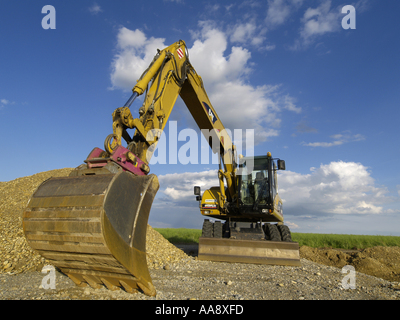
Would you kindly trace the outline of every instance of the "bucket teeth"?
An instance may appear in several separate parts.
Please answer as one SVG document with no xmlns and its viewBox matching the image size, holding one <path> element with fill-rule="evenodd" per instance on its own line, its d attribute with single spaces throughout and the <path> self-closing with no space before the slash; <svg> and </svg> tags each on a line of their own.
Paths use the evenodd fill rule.
<svg viewBox="0 0 400 320">
<path fill-rule="evenodd" d="M 104 278 L 100 278 L 102 282 L 107 288 L 108 289 L 112 291 L 120 290 L 119 289 L 119 288 L 117 284 L 117 281 L 108 280 Z"/>
<path fill-rule="evenodd" d="M 88 284 L 85 281 L 80 275 L 71 274 L 67 274 L 68 277 L 79 287 L 87 287 Z"/>
<path fill-rule="evenodd" d="M 147 295 L 151 296 L 155 296 L 156 292 L 154 288 L 151 284 L 147 283 L 148 288 L 144 285 L 138 282 L 138 279 L 127 275 L 121 275 L 119 276 L 115 274 L 113 275 L 110 274 L 106 275 L 99 273 L 95 276 L 96 272 L 91 272 L 91 275 L 85 274 L 71 273 L 67 273 L 67 275 L 77 286 L 82 287 L 87 287 L 87 284 L 94 289 L 101 289 L 103 284 L 108 290 L 114 291 L 122 289 L 129 293 L 137 293 L 139 289 Z"/>
<path fill-rule="evenodd" d="M 100 286 L 99 282 L 101 283 L 100 279 L 99 279 L 96 277 L 95 276 L 83 275 L 83 277 L 88 284 L 93 288 L 95 289 L 99 289 L 101 288 L 101 284 Z"/>
<path fill-rule="evenodd" d="M 75 273 L 68 273 L 67 275 L 77 286 L 82 287 L 87 287 L 88 285 L 94 289 L 100 289 L 104 285 L 108 289 L 112 291 L 116 291 L 122 289 L 131 294 L 137 293 L 139 289 L 147 295 L 151 296 L 155 296 L 156 292 L 154 288 L 151 284 L 147 283 L 148 289 L 144 284 L 138 283 L 138 279 L 132 277 L 126 276 L 122 276 L 119 279 L 117 275 L 112 276 L 108 275 L 108 276 L 101 275 L 97 276 L 93 275 L 86 275 Z"/>
<path fill-rule="evenodd" d="M 119 282 L 128 293 L 137 293 L 138 291 L 138 287 L 136 283 L 128 280 L 120 280 Z"/>
<path fill-rule="evenodd" d="M 147 285 L 145 285 L 142 283 L 138 283 L 139 288 L 140 288 L 143 292 L 144 293 L 149 296 L 154 296 L 156 295 L 156 291 L 154 287 L 151 283 L 147 283 Z"/>
</svg>

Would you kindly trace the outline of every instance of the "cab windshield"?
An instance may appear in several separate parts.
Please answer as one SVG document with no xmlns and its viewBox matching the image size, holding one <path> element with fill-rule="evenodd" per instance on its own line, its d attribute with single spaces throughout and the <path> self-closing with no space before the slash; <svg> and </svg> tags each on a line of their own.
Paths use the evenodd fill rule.
<svg viewBox="0 0 400 320">
<path fill-rule="evenodd" d="M 268 161 L 266 157 L 254 157 L 254 164 L 251 169 L 251 164 L 247 161 L 240 165 L 242 170 L 242 174 L 239 178 L 240 184 L 240 196 L 241 200 L 244 205 L 252 205 L 256 202 L 260 205 L 269 203 L 268 199 L 269 195 L 268 172 Z"/>
</svg>

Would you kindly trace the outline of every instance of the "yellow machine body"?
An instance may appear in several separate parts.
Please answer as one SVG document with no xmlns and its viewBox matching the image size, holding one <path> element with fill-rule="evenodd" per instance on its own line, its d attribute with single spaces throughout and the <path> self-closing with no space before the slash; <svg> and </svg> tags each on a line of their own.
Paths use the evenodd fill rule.
<svg viewBox="0 0 400 320">
<path fill-rule="evenodd" d="M 96 288 L 103 285 L 112 290 L 122 288 L 129 292 L 141 291 L 153 297 L 156 293 L 146 264 L 146 237 L 147 223 L 152 203 L 159 186 L 157 177 L 150 173 L 149 163 L 178 96 L 182 98 L 188 109 L 207 140 L 213 152 L 219 154 L 220 164 L 218 174 L 220 185 L 205 191 L 200 201 L 201 213 L 206 216 L 227 221 L 230 227 L 225 230 L 217 223 L 211 236 L 228 235 L 226 239 L 211 239 L 209 232 L 204 234 L 200 242 L 199 258 L 221 257 L 221 252 L 225 252 L 225 261 L 268 262 L 272 255 L 279 258 L 279 249 L 286 258 L 285 250 L 297 250 L 287 242 L 264 245 L 269 241 L 259 238 L 254 244 L 256 259 L 241 259 L 243 245 L 252 248 L 252 243 L 244 243 L 238 239 L 250 232 L 241 233 L 239 223 L 283 222 L 282 202 L 276 193 L 272 204 L 266 205 L 261 198 L 253 200 L 253 210 L 248 206 L 241 190 L 242 180 L 237 175 L 237 157 L 235 148 L 207 95 L 202 80 L 189 61 L 185 41 L 179 41 L 157 53 L 152 62 L 134 86 L 132 96 L 123 107 L 117 108 L 112 115 L 114 132 L 105 139 L 104 150 L 95 147 L 83 164 L 76 168 L 69 177 L 49 179 L 36 190 L 23 214 L 23 230 L 30 246 L 64 272 L 79 286 L 89 285 Z M 144 95 L 144 101 L 137 118 L 133 118 L 130 107 L 138 95 Z M 275 231 L 269 225 L 259 226 L 266 235 Z M 269 182 L 274 174 L 269 166 Z M 128 129 L 136 129 L 132 136 L 128 133 Z M 214 240 L 219 241 L 212 249 Z M 123 139 L 128 146 L 122 146 Z M 299 259 L 290 255 L 293 260 Z"/>
</svg>

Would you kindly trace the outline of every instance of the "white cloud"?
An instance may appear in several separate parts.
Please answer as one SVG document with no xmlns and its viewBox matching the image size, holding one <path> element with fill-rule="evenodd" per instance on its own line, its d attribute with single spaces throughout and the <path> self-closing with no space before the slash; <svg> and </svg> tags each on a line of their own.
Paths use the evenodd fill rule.
<svg viewBox="0 0 400 320">
<path fill-rule="evenodd" d="M 215 12 L 219 10 L 220 6 L 219 4 L 214 4 L 212 5 L 208 5 L 206 6 L 206 10 L 210 13 Z"/>
<path fill-rule="evenodd" d="M 229 4 L 231 5 L 226 5 L 225 8 L 228 13 L 235 5 L 236 4 Z"/>
<path fill-rule="evenodd" d="M 294 101 L 290 96 L 283 96 L 280 92 L 280 85 L 273 85 L 253 86 L 245 82 L 247 77 L 252 71 L 249 62 L 252 54 L 246 49 L 233 46 L 229 55 L 225 55 L 228 48 L 227 34 L 206 24 L 190 51 L 191 62 L 199 74 L 203 77 L 206 89 L 212 103 L 225 126 L 231 129 L 255 129 L 255 144 L 259 143 L 273 136 L 277 136 L 280 123 L 279 113 L 284 109 L 299 112 L 301 108 L 296 108 Z"/>
<path fill-rule="evenodd" d="M 279 135 L 280 113 L 284 110 L 289 110 L 298 113 L 302 110 L 294 105 L 294 99 L 288 95 L 281 93 L 281 85 L 271 85 L 253 86 L 247 82 L 248 78 L 252 71 L 251 54 L 248 49 L 237 46 L 229 47 L 227 34 L 220 30 L 211 22 L 205 21 L 199 23 L 200 29 L 191 32 L 195 39 L 193 46 L 189 48 L 190 60 L 196 70 L 203 78 L 205 87 L 212 103 L 225 126 L 231 130 L 238 129 L 255 129 L 255 144 L 260 143 L 270 137 Z M 157 48 L 162 49 L 166 46 L 162 38 L 149 38 L 140 30 L 132 30 L 122 27 L 119 31 L 118 36 L 117 53 L 112 64 L 112 72 L 111 76 L 112 88 L 119 88 L 130 90 L 150 63 L 154 56 Z"/>
<path fill-rule="evenodd" d="M 7 106 L 16 104 L 14 103 L 16 102 L 12 102 L 6 99 L 0 99 L 0 110 L 6 107 Z"/>
<path fill-rule="evenodd" d="M 263 48 L 267 51 L 271 51 L 275 49 L 276 47 L 276 45 L 267 45 Z"/>
<path fill-rule="evenodd" d="M 89 12 L 95 15 L 96 15 L 101 12 L 103 11 L 100 6 L 96 3 L 95 3 L 90 7 L 89 8 Z"/>
<path fill-rule="evenodd" d="M 118 45 L 120 49 L 127 49 L 131 47 L 132 48 L 136 50 L 140 50 L 146 43 L 146 37 L 144 33 L 138 29 L 133 31 L 123 27 L 123 28 L 120 29 L 118 36 Z"/>
<path fill-rule="evenodd" d="M 368 168 L 359 163 L 338 161 L 323 165 L 318 168 L 311 168 L 309 174 L 302 174 L 290 171 L 280 171 L 278 177 L 279 193 L 283 200 L 284 211 L 286 215 L 286 223 L 292 229 L 300 228 L 298 223 L 305 220 L 313 220 L 334 215 L 376 215 L 390 214 L 391 210 L 385 210 L 384 205 L 390 202 L 391 198 L 387 196 L 388 191 L 385 187 L 377 186 Z M 200 226 L 201 220 L 193 193 L 193 186 L 201 186 L 202 192 L 213 186 L 219 186 L 216 169 L 200 172 L 189 172 L 163 175 L 159 175 L 160 190 L 154 203 L 153 207 L 158 208 L 157 221 L 162 219 L 162 213 L 166 206 L 178 209 L 182 212 L 182 218 L 176 217 L 176 221 L 182 224 L 189 212 L 197 214 L 194 218 Z"/>
<path fill-rule="evenodd" d="M 335 141 L 331 142 L 321 142 L 307 143 L 303 143 L 303 145 L 313 147 L 329 147 L 341 145 L 343 144 L 343 141 Z"/>
<path fill-rule="evenodd" d="M 196 172 L 191 172 L 170 174 L 162 175 L 158 176 L 160 184 L 160 191 L 165 195 L 172 201 L 184 202 L 186 201 L 193 202 L 195 198 L 194 197 L 193 190 L 194 186 L 200 186 L 203 191 L 212 187 L 213 186 L 219 186 L 219 183 L 217 170 L 208 170 L 210 171 Z"/>
<path fill-rule="evenodd" d="M 284 0 L 268 0 L 268 5 L 269 5 L 267 13 L 266 22 L 270 25 L 279 25 L 284 23 L 288 17 L 290 13 L 290 9 L 288 5 L 286 5 Z"/>
<path fill-rule="evenodd" d="M 315 41 L 316 38 L 325 34 L 339 31 L 341 28 L 340 18 L 342 17 L 341 11 L 339 7 L 331 8 L 331 0 L 327 0 L 322 2 L 318 7 L 314 8 L 309 8 L 306 10 L 302 19 L 302 26 L 300 31 L 301 41 L 296 43 L 292 49 L 298 49 L 303 46 L 306 47 Z"/>
<path fill-rule="evenodd" d="M 370 7 L 370 0 L 360 0 L 354 4 L 355 8 L 356 8 L 357 12 L 363 12 L 369 9 Z"/>
<path fill-rule="evenodd" d="M 167 46 L 164 43 L 165 39 L 161 38 L 147 38 L 143 32 L 138 29 L 133 31 L 123 27 L 119 29 L 117 46 L 118 52 L 115 56 L 112 65 L 111 81 L 112 85 L 112 89 L 118 88 L 126 90 L 131 90 L 144 71 L 149 65 L 157 52 L 157 49 L 162 49 Z"/>
<path fill-rule="evenodd" d="M 201 31 L 193 34 L 197 36 L 192 48 L 189 48 L 190 60 L 194 67 L 204 79 L 205 86 L 210 87 L 217 83 L 239 80 L 244 76 L 248 75 L 251 71 L 248 61 L 250 60 L 251 54 L 248 50 L 241 47 L 232 47 L 231 51 L 226 57 L 225 53 L 228 49 L 228 40 L 226 34 L 218 29 L 213 27 L 212 23 L 200 22 Z"/>
<path fill-rule="evenodd" d="M 267 15 L 265 21 L 269 27 L 273 27 L 278 26 L 285 23 L 288 19 L 290 15 L 302 5 L 303 0 L 268 0 L 268 8 Z"/>
<path fill-rule="evenodd" d="M 377 187 L 370 173 L 366 167 L 359 163 L 338 161 L 326 165 L 322 165 L 318 168 L 311 168 L 311 174 L 301 174 L 289 171 L 280 172 L 279 177 L 279 192 L 284 201 L 285 211 L 295 215 L 308 214 L 318 215 L 329 214 L 379 214 L 384 213 L 383 205 L 389 200 L 385 196 L 387 189 L 383 187 Z"/>
<path fill-rule="evenodd" d="M 214 92 L 210 95 L 210 99 L 217 108 L 219 116 L 227 128 L 234 129 L 254 129 L 255 139 L 255 144 L 265 141 L 269 138 L 279 135 L 279 128 L 281 121 L 278 114 L 282 107 L 283 102 L 273 98 L 272 96 L 278 93 L 279 86 L 270 86 L 266 85 L 258 87 L 254 87 L 238 82 L 228 82 L 226 83 L 216 84 Z"/>
<path fill-rule="evenodd" d="M 233 43 L 246 44 L 248 43 L 257 47 L 262 45 L 266 38 L 264 35 L 266 31 L 266 29 L 259 30 L 255 21 L 251 21 L 246 23 L 240 23 L 232 27 L 232 33 L 229 40 Z"/>
<path fill-rule="evenodd" d="M 201 172 L 192 172 L 158 175 L 160 184 L 160 188 L 152 205 L 151 212 L 149 219 L 149 223 L 154 227 L 191 228 L 201 229 L 204 218 L 200 213 L 199 205 L 194 195 L 194 186 L 201 186 L 202 192 L 214 186 L 219 186 L 218 175 L 217 170 L 210 170 Z"/>
<path fill-rule="evenodd" d="M 289 221 L 285 220 L 285 225 L 287 225 L 290 229 L 291 230 L 298 229 L 299 227 L 298 225 Z"/>
<path fill-rule="evenodd" d="M 247 23 L 245 24 L 239 24 L 235 26 L 233 33 L 231 36 L 231 41 L 234 42 L 239 42 L 243 43 L 247 41 L 248 37 L 251 37 L 254 33 L 256 29 L 256 28 L 255 24 L 251 23 Z"/>
<path fill-rule="evenodd" d="M 337 134 L 330 136 L 333 140 L 332 142 L 317 142 L 307 143 L 303 142 L 302 145 L 312 147 L 329 147 L 341 145 L 345 143 L 354 142 L 365 140 L 365 138 L 363 135 L 359 134 L 352 135 L 349 131 L 345 131 L 345 132 L 338 134 Z"/>
<path fill-rule="evenodd" d="M 284 105 L 285 109 L 292 111 L 296 113 L 301 113 L 302 109 L 301 108 L 296 106 L 295 103 L 295 99 L 292 97 L 288 95 L 285 95 L 284 98 Z"/>
</svg>

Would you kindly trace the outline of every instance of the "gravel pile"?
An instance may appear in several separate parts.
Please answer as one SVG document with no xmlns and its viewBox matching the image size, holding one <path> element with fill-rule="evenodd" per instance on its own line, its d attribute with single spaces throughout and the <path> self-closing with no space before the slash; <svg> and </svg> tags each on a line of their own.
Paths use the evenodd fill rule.
<svg viewBox="0 0 400 320">
<path fill-rule="evenodd" d="M 22 213 L 26 206 L 28 201 L 38 186 L 44 181 L 52 177 L 59 177 L 68 176 L 73 169 L 67 168 L 39 173 L 31 176 L 16 179 L 12 181 L 0 183 L 0 273 L 11 273 L 16 274 L 32 270 L 36 270 L 40 271 L 44 265 L 51 264 L 43 258 L 29 247 L 22 230 Z M 181 250 L 175 247 L 156 231 L 148 225 L 147 234 L 147 260 L 149 268 L 164 268 L 171 264 L 187 258 L 187 255 Z"/>
<path fill-rule="evenodd" d="M 26 241 L 22 228 L 22 214 L 31 196 L 38 186 L 44 181 L 52 177 L 68 176 L 72 169 L 71 168 L 48 171 L 6 182 L 0 183 L 0 263 L 0 273 L 5 273 L 10 272 L 15 273 L 19 273 L 34 269 L 40 269 L 46 264 L 46 260 L 30 248 Z"/>
<path fill-rule="evenodd" d="M 147 231 L 146 244 L 147 262 L 149 269 L 159 269 L 161 268 L 166 269 L 170 268 L 170 265 L 178 262 L 187 260 L 189 258 L 183 251 L 179 249 L 164 238 L 161 234 L 156 231 L 150 226 L 148 224 Z"/>
</svg>

